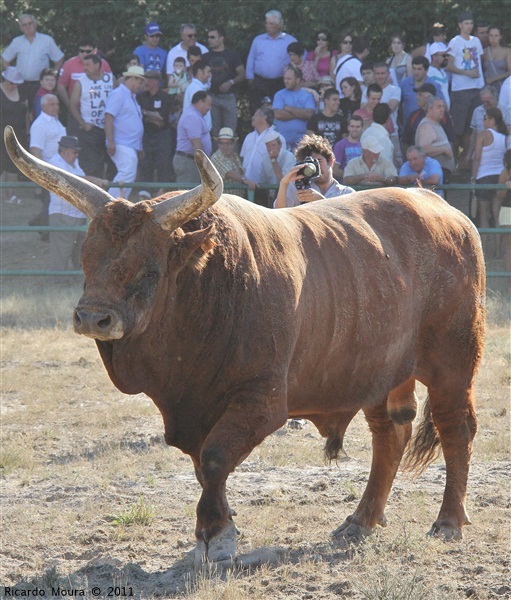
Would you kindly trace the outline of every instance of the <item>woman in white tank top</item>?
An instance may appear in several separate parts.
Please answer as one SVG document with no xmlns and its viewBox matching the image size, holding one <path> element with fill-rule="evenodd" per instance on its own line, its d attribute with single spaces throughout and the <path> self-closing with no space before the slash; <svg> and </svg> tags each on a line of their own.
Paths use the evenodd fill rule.
<svg viewBox="0 0 511 600">
<path fill-rule="evenodd" d="M 479 184 L 496 184 L 503 169 L 503 161 L 506 148 L 506 129 L 500 109 L 496 108 L 489 108 L 484 117 L 484 130 L 477 134 L 475 154 L 472 166 L 472 182 Z M 493 215 L 492 226 L 499 227 L 498 218 L 500 203 L 495 190 L 478 190 L 477 195 L 479 214 L 479 227 L 484 228 L 490 227 L 490 219 Z"/>
</svg>

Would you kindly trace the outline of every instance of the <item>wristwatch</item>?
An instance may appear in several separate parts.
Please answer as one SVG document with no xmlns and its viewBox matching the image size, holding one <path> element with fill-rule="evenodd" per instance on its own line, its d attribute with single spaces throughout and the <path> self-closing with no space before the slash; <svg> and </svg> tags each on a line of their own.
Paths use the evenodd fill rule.
<svg viewBox="0 0 511 600">
<path fill-rule="evenodd" d="M 272 160 L 271 158 L 271 163 L 273 164 L 277 162 L 277 160 L 278 159 L 274 158 Z"/>
</svg>

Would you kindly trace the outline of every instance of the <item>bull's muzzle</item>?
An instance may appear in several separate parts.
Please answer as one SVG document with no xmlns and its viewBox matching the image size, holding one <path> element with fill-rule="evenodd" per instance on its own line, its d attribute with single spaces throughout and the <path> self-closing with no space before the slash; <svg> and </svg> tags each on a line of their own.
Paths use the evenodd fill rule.
<svg viewBox="0 0 511 600">
<path fill-rule="evenodd" d="M 124 330 L 122 321 L 117 314 L 113 311 L 106 310 L 102 311 L 92 310 L 85 307 L 77 307 L 74 312 L 73 321 L 75 332 L 98 340 L 105 341 L 123 338 Z"/>
</svg>

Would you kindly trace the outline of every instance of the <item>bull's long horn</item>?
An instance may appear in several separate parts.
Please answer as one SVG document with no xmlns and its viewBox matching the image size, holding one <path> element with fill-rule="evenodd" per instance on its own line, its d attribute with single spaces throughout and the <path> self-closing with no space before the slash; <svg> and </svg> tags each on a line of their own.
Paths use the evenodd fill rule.
<svg viewBox="0 0 511 600">
<path fill-rule="evenodd" d="M 8 125 L 4 131 L 5 144 L 10 157 L 17 168 L 31 180 L 69 202 L 79 210 L 92 219 L 99 210 L 107 203 L 115 199 L 104 190 L 81 177 L 76 176 L 41 160 L 30 154 L 20 145 L 12 128 Z"/>
<path fill-rule="evenodd" d="M 203 212 L 215 203 L 220 197 L 223 191 L 223 182 L 218 172 L 205 153 L 200 150 L 195 150 L 195 160 L 201 176 L 201 185 L 189 191 L 154 205 L 155 220 L 163 229 L 174 230 Z"/>
</svg>

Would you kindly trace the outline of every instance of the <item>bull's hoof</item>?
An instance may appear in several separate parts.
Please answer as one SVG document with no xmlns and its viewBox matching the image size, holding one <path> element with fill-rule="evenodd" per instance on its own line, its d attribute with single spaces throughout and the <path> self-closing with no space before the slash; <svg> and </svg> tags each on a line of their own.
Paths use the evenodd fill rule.
<svg viewBox="0 0 511 600">
<path fill-rule="evenodd" d="M 443 525 L 434 523 L 431 529 L 427 534 L 429 536 L 442 538 L 447 541 L 458 541 L 463 538 L 463 534 L 461 528 L 456 527 L 447 525 Z"/>
<path fill-rule="evenodd" d="M 233 562 L 236 556 L 236 542 L 237 530 L 232 519 L 219 534 L 207 542 L 198 539 L 195 551 L 195 565 L 198 567 L 207 562 L 214 563 L 221 563 L 223 566 Z"/>
<path fill-rule="evenodd" d="M 342 547 L 347 547 L 358 544 L 371 534 L 372 530 L 351 521 L 351 517 L 348 517 L 332 534 L 336 542 L 340 543 Z"/>
</svg>

